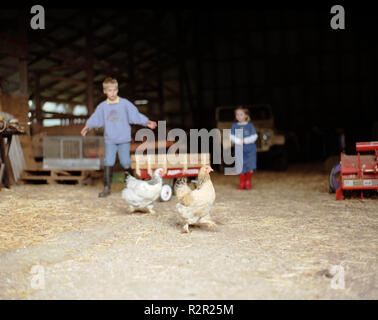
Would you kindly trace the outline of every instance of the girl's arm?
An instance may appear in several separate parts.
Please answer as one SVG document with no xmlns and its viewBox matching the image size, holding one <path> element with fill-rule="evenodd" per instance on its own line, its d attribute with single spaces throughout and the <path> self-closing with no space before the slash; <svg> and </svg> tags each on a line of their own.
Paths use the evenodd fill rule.
<svg viewBox="0 0 378 320">
<path fill-rule="evenodd" d="M 235 127 L 236 126 L 232 125 L 230 137 L 230 140 L 235 144 L 243 144 L 243 139 L 240 138 L 235 135 Z"/>
<path fill-rule="evenodd" d="M 255 143 L 256 139 L 257 141 L 258 135 L 253 125 L 254 124 L 250 124 L 250 128 L 252 133 L 251 135 L 246 137 L 245 139 L 244 137 L 244 143 L 247 144 Z"/>
<path fill-rule="evenodd" d="M 256 133 L 254 134 L 253 134 L 245 138 L 244 139 L 244 143 L 247 144 L 255 143 L 255 141 L 256 141 L 258 137 L 257 133 Z"/>
</svg>

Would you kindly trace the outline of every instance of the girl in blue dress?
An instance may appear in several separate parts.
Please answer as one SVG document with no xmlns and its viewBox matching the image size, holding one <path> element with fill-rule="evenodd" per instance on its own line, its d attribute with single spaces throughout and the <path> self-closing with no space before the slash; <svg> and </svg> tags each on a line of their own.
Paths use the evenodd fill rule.
<svg viewBox="0 0 378 320">
<path fill-rule="evenodd" d="M 257 152 L 255 141 L 256 141 L 258 136 L 255 129 L 254 125 L 249 121 L 251 121 L 248 109 L 241 106 L 235 109 L 235 114 L 236 122 L 232 125 L 231 132 L 231 140 L 234 144 L 243 146 L 243 166 L 240 175 L 240 184 L 238 187 L 239 190 L 252 188 L 252 173 L 256 170 Z M 241 135 L 236 133 L 235 129 L 243 129 L 243 134 Z"/>
</svg>

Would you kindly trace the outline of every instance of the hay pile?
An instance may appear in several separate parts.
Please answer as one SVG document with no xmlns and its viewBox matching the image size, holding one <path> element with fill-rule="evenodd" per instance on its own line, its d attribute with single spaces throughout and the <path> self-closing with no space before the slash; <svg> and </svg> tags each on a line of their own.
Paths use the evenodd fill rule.
<svg viewBox="0 0 378 320">
<path fill-rule="evenodd" d="M 95 204 L 99 201 L 97 194 L 100 190 L 100 186 L 96 187 L 81 187 L 69 185 L 21 185 L 19 186 L 14 186 L 10 189 L 2 189 L 0 193 L 0 251 L 7 249 L 22 248 L 28 246 L 37 244 L 44 240 L 52 237 L 69 230 L 79 229 L 84 225 L 100 221 L 112 215 L 112 207 Z"/>
</svg>

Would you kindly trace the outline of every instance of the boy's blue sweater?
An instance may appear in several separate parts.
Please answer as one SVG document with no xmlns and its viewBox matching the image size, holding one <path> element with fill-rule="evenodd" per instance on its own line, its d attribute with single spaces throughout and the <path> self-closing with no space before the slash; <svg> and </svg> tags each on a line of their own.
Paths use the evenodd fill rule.
<svg viewBox="0 0 378 320">
<path fill-rule="evenodd" d="M 108 104 L 106 99 L 97 106 L 95 111 L 86 122 L 86 124 L 90 129 L 104 127 L 104 134 L 105 142 L 109 144 L 116 144 L 130 142 L 131 140 L 131 129 L 130 124 L 135 124 L 145 126 L 149 119 L 144 115 L 139 112 L 135 105 L 128 100 L 123 98 L 119 98 L 119 102 L 117 103 Z"/>
</svg>

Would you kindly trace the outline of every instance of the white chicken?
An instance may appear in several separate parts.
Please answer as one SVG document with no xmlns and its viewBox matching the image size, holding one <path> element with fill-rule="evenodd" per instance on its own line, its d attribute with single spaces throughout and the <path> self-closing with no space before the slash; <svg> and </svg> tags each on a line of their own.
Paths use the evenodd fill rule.
<svg viewBox="0 0 378 320">
<path fill-rule="evenodd" d="M 153 209 L 153 203 L 160 195 L 162 187 L 162 177 L 164 173 L 164 168 L 159 168 L 154 171 L 150 180 L 141 180 L 134 177 L 129 174 L 126 178 L 126 187 L 122 191 L 122 197 L 129 205 L 129 209 L 133 212 L 137 210 L 146 210 L 150 213 L 153 214 L 157 213 Z"/>
<path fill-rule="evenodd" d="M 215 192 L 209 173 L 214 170 L 209 165 L 201 167 L 198 178 L 196 189 L 192 190 L 186 183 L 186 178 L 178 179 L 175 185 L 175 192 L 179 201 L 176 205 L 179 219 L 184 223 L 183 232 L 189 232 L 189 225 L 204 224 L 211 226 L 215 225 L 210 216 L 210 210 L 215 200 Z"/>
</svg>

